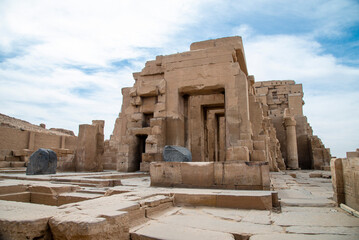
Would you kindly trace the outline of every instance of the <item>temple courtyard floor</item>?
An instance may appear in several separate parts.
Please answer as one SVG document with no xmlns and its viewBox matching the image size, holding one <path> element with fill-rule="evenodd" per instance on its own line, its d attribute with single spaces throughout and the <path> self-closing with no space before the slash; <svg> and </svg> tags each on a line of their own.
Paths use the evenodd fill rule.
<svg viewBox="0 0 359 240">
<path fill-rule="evenodd" d="M 58 173 L 54 175 L 25 176 L 24 169 L 1 169 L 0 174 L 0 239 L 139 239 L 143 240 L 164 239 L 233 239 L 237 240 L 294 239 L 359 239 L 359 218 L 351 215 L 338 207 L 332 199 L 333 192 L 329 171 L 288 171 L 271 174 L 272 191 L 248 191 L 213 189 L 168 188 L 151 187 L 148 173 L 121 173 L 113 171 L 98 173 Z"/>
</svg>

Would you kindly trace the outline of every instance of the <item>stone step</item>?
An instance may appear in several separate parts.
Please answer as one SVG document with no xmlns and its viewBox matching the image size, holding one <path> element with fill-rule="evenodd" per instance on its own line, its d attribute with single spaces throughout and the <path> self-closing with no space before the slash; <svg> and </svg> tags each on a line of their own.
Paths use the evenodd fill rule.
<svg viewBox="0 0 359 240">
<path fill-rule="evenodd" d="M 21 161 L 13 161 L 15 162 L 10 162 L 10 167 L 15 168 L 21 167 L 25 167 L 26 163 Z"/>
</svg>

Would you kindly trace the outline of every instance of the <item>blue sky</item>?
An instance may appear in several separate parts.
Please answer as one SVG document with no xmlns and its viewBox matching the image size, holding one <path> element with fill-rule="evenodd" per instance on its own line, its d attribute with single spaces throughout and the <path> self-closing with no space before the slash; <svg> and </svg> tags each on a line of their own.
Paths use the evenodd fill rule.
<svg viewBox="0 0 359 240">
<path fill-rule="evenodd" d="M 192 42 L 235 35 L 243 36 L 245 51 L 249 73 L 255 76 L 256 81 L 293 79 L 304 86 L 304 112 L 312 126 L 315 134 L 321 137 L 326 146 L 331 148 L 333 155 L 343 157 L 347 151 L 352 151 L 359 147 L 359 2 L 354 0 L 312 1 L 264 0 L 237 1 L 189 0 L 146 1 L 130 0 L 113 1 L 71 0 L 57 1 L 35 0 L 0 0 L 0 112 L 36 124 L 45 123 L 48 128 L 55 127 L 70 129 L 77 133 L 79 124 L 90 123 L 92 119 L 104 119 L 106 139 L 111 134 L 115 120 L 121 108 L 121 88 L 133 85 L 132 72 L 140 71 L 147 60 L 154 59 L 156 55 L 163 55 L 187 51 Z"/>
</svg>

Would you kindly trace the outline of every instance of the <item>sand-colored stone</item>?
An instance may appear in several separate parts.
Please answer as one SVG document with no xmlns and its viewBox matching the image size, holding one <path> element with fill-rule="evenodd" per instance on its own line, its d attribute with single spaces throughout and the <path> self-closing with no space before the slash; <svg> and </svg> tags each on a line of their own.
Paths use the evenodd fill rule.
<svg viewBox="0 0 359 240">
<path fill-rule="evenodd" d="M 333 198 L 337 202 L 338 206 L 343 203 L 354 209 L 358 211 L 359 209 L 359 149 L 355 152 L 351 152 L 347 153 L 347 158 L 340 158 L 331 160 L 331 169 L 332 181 L 334 193 Z"/>
<path fill-rule="evenodd" d="M 270 186 L 269 173 L 269 167 L 267 162 L 239 162 L 227 161 L 225 162 L 163 162 L 151 163 L 150 168 L 151 182 L 151 186 L 173 187 L 208 188 L 230 189 L 253 190 L 269 190 Z"/>
<path fill-rule="evenodd" d="M 48 221 L 57 211 L 56 207 L 47 206 L 27 203 L 14 202 L 10 201 L 4 201 L 0 200 L 0 238 L 5 240 L 16 239 L 51 239 L 51 234 L 50 230 L 48 226 Z"/>
<path fill-rule="evenodd" d="M 242 41 L 241 37 L 230 37 L 193 43 L 190 51 L 164 56 L 157 56 L 156 60 L 148 61 L 141 72 L 132 74 L 135 80 L 133 87 L 122 89 L 123 104 L 111 138 L 105 148 L 106 157 L 104 161 L 110 161 L 107 166 L 113 166 L 114 159 L 117 158 L 117 171 L 149 170 L 149 163 L 162 161 L 161 157 L 164 145 L 176 145 L 186 147 L 191 151 L 194 162 L 254 161 L 269 162 L 270 171 L 277 171 L 285 168 L 280 152 L 273 125 L 265 117 L 265 112 L 262 106 L 255 98 L 254 85 L 254 77 L 248 74 Z M 256 141 L 255 149 L 252 141 Z"/>
<path fill-rule="evenodd" d="M 94 171 L 94 172 L 103 170 L 102 155 L 104 151 L 104 121 L 97 120 L 93 120 L 93 124 L 91 125 L 86 124 L 80 125 L 79 129 L 79 133 L 78 144 L 76 149 L 75 162 L 75 167 L 76 171 Z"/>
<path fill-rule="evenodd" d="M 276 137 L 280 143 L 281 154 L 285 160 L 287 167 L 294 169 L 300 168 L 305 169 L 316 169 L 321 170 L 328 169 L 331 157 L 330 152 L 321 141 L 318 136 L 313 135 L 313 131 L 306 118 L 303 114 L 303 93 L 302 84 L 297 84 L 292 80 L 285 80 L 281 81 L 275 80 L 276 81 L 255 82 L 254 85 L 256 100 L 260 102 L 265 113 L 271 120 L 275 128 Z"/>
</svg>

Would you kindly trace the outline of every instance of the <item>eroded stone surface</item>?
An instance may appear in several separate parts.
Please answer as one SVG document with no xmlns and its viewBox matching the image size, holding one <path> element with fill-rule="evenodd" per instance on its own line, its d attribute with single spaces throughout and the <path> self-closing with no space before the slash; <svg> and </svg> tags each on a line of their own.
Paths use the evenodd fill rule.
<svg viewBox="0 0 359 240">
<path fill-rule="evenodd" d="M 4 201 L 0 200 L 0 239 L 8 240 L 17 239 L 50 239 L 51 235 L 50 230 L 48 227 L 48 221 L 51 217 L 57 213 L 57 208 L 55 207 L 26 203 L 8 201 Z"/>
</svg>

